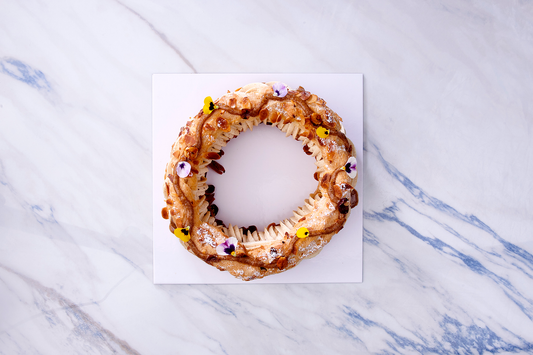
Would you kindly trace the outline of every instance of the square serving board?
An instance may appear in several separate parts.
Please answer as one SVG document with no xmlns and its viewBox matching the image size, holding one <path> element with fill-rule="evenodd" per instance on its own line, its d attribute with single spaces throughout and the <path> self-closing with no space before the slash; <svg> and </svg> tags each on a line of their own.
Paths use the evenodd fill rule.
<svg viewBox="0 0 533 355">
<path fill-rule="evenodd" d="M 349 283 L 362 282 L 363 187 L 363 74 L 153 74 L 152 82 L 153 209 L 153 279 L 155 284 L 245 284 L 268 283 Z M 185 250 L 178 239 L 169 231 L 169 220 L 162 219 L 161 210 L 164 206 L 163 188 L 165 165 L 169 161 L 171 147 L 189 117 L 193 117 L 202 109 L 205 96 L 210 96 L 215 100 L 226 93 L 250 83 L 280 81 L 294 89 L 300 86 L 325 100 L 328 106 L 342 118 L 348 136 L 354 144 L 357 152 L 358 176 L 357 189 L 360 203 L 353 209 L 345 226 L 317 256 L 311 259 L 305 259 L 296 267 L 280 274 L 268 276 L 262 279 L 244 282 L 207 264 Z M 301 142 L 295 141 L 291 136 L 287 137 L 279 129 L 261 124 L 250 131 L 242 133 L 223 148 L 225 155 L 218 161 L 226 168 L 226 173 L 220 176 L 210 170 L 208 174 L 208 183 L 215 185 L 215 203 L 219 208 L 218 218 L 226 223 L 245 227 L 255 224 L 260 231 L 267 225 L 292 216 L 292 212 L 316 189 L 318 183 L 312 178 L 315 170 L 314 159 L 303 152 Z"/>
</svg>

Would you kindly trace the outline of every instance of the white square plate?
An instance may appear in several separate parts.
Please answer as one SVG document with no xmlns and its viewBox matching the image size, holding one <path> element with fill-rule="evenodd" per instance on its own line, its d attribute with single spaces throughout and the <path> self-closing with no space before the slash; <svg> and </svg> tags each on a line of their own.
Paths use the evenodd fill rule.
<svg viewBox="0 0 533 355">
<path fill-rule="evenodd" d="M 163 182 L 165 166 L 169 159 L 171 147 L 179 131 L 189 117 L 193 117 L 202 109 L 205 96 L 210 96 L 214 99 L 249 83 L 258 82 L 280 81 L 295 89 L 300 86 L 326 100 L 328 106 L 342 117 L 348 136 L 353 142 L 357 151 L 359 204 L 353 209 L 345 226 L 315 258 L 304 260 L 296 267 L 285 272 L 247 283 L 341 283 L 362 281 L 362 252 L 363 156 L 363 74 L 154 74 L 152 80 L 153 107 L 153 246 L 154 284 L 240 284 L 244 282 L 203 262 L 185 250 L 178 240 L 169 230 L 169 221 L 161 218 L 161 209 L 165 206 L 163 198 Z M 241 226 L 256 225 L 260 231 L 270 223 L 290 217 L 295 209 L 316 189 L 317 183 L 312 177 L 315 170 L 314 160 L 303 152 L 301 144 L 274 127 L 258 125 L 253 132 L 247 131 L 228 143 L 224 150 L 226 154 L 218 161 L 226 168 L 226 173 L 220 176 L 210 170 L 208 174 L 208 182 L 216 186 L 215 197 L 220 212 L 217 217 L 227 223 Z"/>
</svg>

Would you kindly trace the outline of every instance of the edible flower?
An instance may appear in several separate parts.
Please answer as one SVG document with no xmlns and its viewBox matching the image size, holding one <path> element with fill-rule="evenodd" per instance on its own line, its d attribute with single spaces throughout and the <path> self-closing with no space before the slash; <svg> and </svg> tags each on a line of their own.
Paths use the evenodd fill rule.
<svg viewBox="0 0 533 355">
<path fill-rule="evenodd" d="M 347 162 L 341 169 L 345 170 L 349 177 L 353 179 L 354 178 L 357 176 L 357 172 L 356 168 L 357 166 L 357 162 L 355 157 L 350 157 Z"/>
<path fill-rule="evenodd" d="M 174 231 L 174 235 L 184 242 L 188 242 L 189 241 L 191 237 L 189 231 L 190 231 L 190 227 L 185 227 L 187 228 L 176 228 Z"/>
<path fill-rule="evenodd" d="M 297 237 L 302 239 L 308 237 L 309 235 L 309 230 L 307 228 L 303 227 L 302 227 L 297 230 L 296 235 Z"/>
<path fill-rule="evenodd" d="M 185 178 L 189 176 L 191 169 L 191 165 L 187 162 L 183 161 L 176 163 L 176 174 L 181 178 Z"/>
<path fill-rule="evenodd" d="M 210 114 L 213 110 L 218 109 L 218 106 L 214 104 L 214 103 L 211 97 L 209 96 L 204 99 L 204 103 L 203 112 L 206 114 Z"/>
<path fill-rule="evenodd" d="M 237 238 L 233 237 L 229 237 L 231 238 L 226 239 L 226 241 L 220 244 L 216 247 L 216 251 L 218 255 L 230 255 L 235 256 L 236 254 L 236 246 L 238 242 Z"/>
<path fill-rule="evenodd" d="M 330 132 L 329 130 L 321 126 L 319 127 L 318 127 L 316 131 L 317 135 L 321 138 L 327 138 L 329 136 Z"/>
<path fill-rule="evenodd" d="M 276 82 L 272 87 L 272 88 L 274 91 L 274 96 L 280 97 L 282 98 L 286 96 L 288 91 L 286 85 L 280 82 Z"/>
</svg>

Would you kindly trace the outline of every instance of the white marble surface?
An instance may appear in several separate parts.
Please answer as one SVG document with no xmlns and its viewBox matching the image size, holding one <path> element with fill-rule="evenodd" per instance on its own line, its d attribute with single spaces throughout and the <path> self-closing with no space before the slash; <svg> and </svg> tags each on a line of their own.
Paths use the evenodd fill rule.
<svg viewBox="0 0 533 355">
<path fill-rule="evenodd" d="M 0 354 L 167 354 L 265 354 L 528 353 L 533 352 L 533 142 L 533 3 L 531 1 L 483 1 L 251 2 L 83 1 L 1 1 L 0 35 Z M 300 285 L 154 286 L 152 282 L 151 182 L 151 74 L 174 72 L 359 72 L 365 75 L 365 129 L 364 280 L 363 284 Z"/>
</svg>

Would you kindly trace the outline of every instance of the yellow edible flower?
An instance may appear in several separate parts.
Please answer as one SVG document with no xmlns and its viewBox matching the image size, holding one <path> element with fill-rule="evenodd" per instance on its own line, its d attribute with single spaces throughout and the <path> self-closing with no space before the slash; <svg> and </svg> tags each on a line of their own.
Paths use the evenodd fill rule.
<svg viewBox="0 0 533 355">
<path fill-rule="evenodd" d="M 211 97 L 209 96 L 204 99 L 204 103 L 203 112 L 206 114 L 210 114 L 213 110 L 218 109 L 218 106 L 214 104 L 214 103 Z"/>
<path fill-rule="evenodd" d="M 184 242 L 188 242 L 189 241 L 191 237 L 189 231 L 190 231 L 190 227 L 185 227 L 187 228 L 176 228 L 174 231 L 174 235 Z"/>
<path fill-rule="evenodd" d="M 318 127 L 316 131 L 317 135 L 321 138 L 327 138 L 329 136 L 330 132 L 329 130 L 321 126 L 319 127 Z"/>
<path fill-rule="evenodd" d="M 308 228 L 302 227 L 297 230 L 296 235 L 299 238 L 305 238 L 309 236 L 309 230 L 307 229 Z"/>
</svg>

